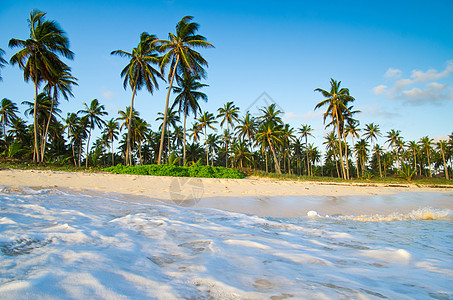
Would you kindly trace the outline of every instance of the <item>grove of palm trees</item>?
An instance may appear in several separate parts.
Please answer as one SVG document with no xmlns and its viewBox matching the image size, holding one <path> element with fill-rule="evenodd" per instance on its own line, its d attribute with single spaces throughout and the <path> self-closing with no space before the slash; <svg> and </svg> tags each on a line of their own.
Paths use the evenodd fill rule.
<svg viewBox="0 0 453 300">
<path fill-rule="evenodd" d="M 323 87 L 313 87 L 313 97 L 323 97 L 313 109 L 322 111 L 326 134 L 321 142 L 325 149 L 314 146 L 313 128 L 320 124 L 303 124 L 295 128 L 283 121 L 284 114 L 273 104 L 261 108 L 258 114 L 242 110 L 231 99 L 218 104 L 218 111 L 203 110 L 203 103 L 209 101 L 209 95 L 204 92 L 208 63 L 198 50 L 214 48 L 207 38 L 199 34 L 200 25 L 189 16 L 183 17 L 176 25 L 176 31 L 164 39 L 145 32 L 138 36 L 138 44 L 130 50 L 112 50 L 111 54 L 124 61 L 124 69 L 117 71 L 123 79 L 123 87 L 131 91 L 130 100 L 116 115 L 108 115 L 102 102 L 96 99 L 85 100 L 76 112 L 64 112 L 59 108 L 60 100 L 75 101 L 71 88 L 79 82 L 69 65 L 75 54 L 69 49 L 69 39 L 57 22 L 46 20 L 46 13 L 33 9 L 28 20 L 30 36 L 24 40 L 13 38 L 9 41 L 9 47 L 18 51 L 8 59 L 0 48 L 0 68 L 20 68 L 26 82 L 34 86 L 34 95 L 30 95 L 31 101 L 3 98 L 0 105 L 1 123 L 0 153 L 2 161 L 82 167 L 102 168 L 117 165 L 142 165 L 161 164 L 192 165 L 196 163 L 238 169 L 248 174 L 265 175 L 269 173 L 286 174 L 290 177 L 304 176 L 308 178 L 321 177 L 340 178 L 344 180 L 399 177 L 407 180 L 436 177 L 451 180 L 453 165 L 453 132 L 447 139 L 436 141 L 427 136 L 414 140 L 405 140 L 398 128 L 382 133 L 378 123 L 360 124 L 360 111 L 354 109 L 356 100 L 349 89 L 341 86 L 341 82 L 333 79 Z M 135 97 L 139 91 L 152 95 L 154 91 L 168 88 L 166 99 L 156 99 L 155 112 L 140 112 L 135 109 Z M 156 114 L 160 127 L 152 130 L 150 123 L 153 119 L 144 119 L 152 114 Z M 100 137 L 92 134 L 95 130 L 101 131 Z"/>
</svg>

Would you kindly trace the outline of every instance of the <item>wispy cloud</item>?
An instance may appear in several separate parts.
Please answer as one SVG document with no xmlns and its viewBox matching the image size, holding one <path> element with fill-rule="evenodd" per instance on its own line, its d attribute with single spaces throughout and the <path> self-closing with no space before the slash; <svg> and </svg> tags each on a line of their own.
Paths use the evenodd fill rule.
<svg viewBox="0 0 453 300">
<path fill-rule="evenodd" d="M 115 96 L 114 92 L 110 91 L 111 90 L 107 90 L 102 92 L 102 97 L 105 99 L 110 100 L 114 98 Z"/>
<path fill-rule="evenodd" d="M 390 88 L 385 85 L 379 85 L 373 88 L 372 90 L 375 95 L 386 95 L 389 99 L 401 100 L 409 104 L 417 105 L 429 103 L 440 103 L 453 100 L 453 88 L 447 84 L 443 84 L 435 82 L 449 77 L 453 71 L 453 60 L 448 60 L 443 70 L 439 71 L 435 69 L 428 69 L 427 71 L 417 70 L 412 70 L 410 78 L 402 78 L 395 81 L 394 85 Z M 390 79 L 396 79 L 401 77 L 402 71 L 398 69 L 389 68 L 384 75 L 385 78 Z"/>
</svg>

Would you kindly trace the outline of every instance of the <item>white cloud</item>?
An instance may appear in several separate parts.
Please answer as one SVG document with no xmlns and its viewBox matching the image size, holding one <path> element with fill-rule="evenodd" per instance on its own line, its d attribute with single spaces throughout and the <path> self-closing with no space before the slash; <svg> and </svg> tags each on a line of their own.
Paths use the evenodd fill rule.
<svg viewBox="0 0 453 300">
<path fill-rule="evenodd" d="M 384 110 L 383 108 L 376 105 L 371 105 L 367 106 L 363 106 L 359 107 L 360 111 L 365 115 L 370 115 L 374 117 L 379 116 L 379 117 L 383 117 L 388 119 L 391 118 L 395 118 L 401 116 L 397 112 Z"/>
<path fill-rule="evenodd" d="M 382 95 L 386 93 L 387 91 L 387 86 L 385 85 L 380 85 L 373 88 L 373 93 L 376 95 Z"/>
<path fill-rule="evenodd" d="M 402 71 L 398 69 L 390 68 L 389 68 L 384 75 L 385 78 L 400 78 L 402 74 Z"/>
<path fill-rule="evenodd" d="M 409 104 L 418 105 L 428 103 L 439 103 L 451 100 L 453 99 L 453 90 L 449 85 L 436 82 L 435 81 L 448 78 L 453 71 L 453 60 L 446 61 L 446 67 L 441 71 L 431 68 L 426 71 L 418 70 L 413 70 L 411 74 L 410 78 L 402 78 L 395 81 L 393 87 L 389 88 L 385 85 L 379 85 L 373 88 L 373 93 L 376 95 L 385 95 L 391 99 L 402 100 Z M 395 79 L 400 77 L 402 73 L 400 69 L 389 68 L 384 76 L 389 79 L 393 78 Z"/>
<path fill-rule="evenodd" d="M 307 123 L 313 120 L 314 119 L 321 119 L 323 114 L 323 110 L 318 110 L 314 111 L 310 111 L 306 113 L 302 114 L 298 114 L 291 112 L 286 112 L 283 117 L 284 122 L 293 121 L 297 121 Z"/>
<path fill-rule="evenodd" d="M 102 92 L 102 97 L 105 99 L 109 100 L 113 99 L 115 95 L 112 91 L 108 90 Z"/>
<path fill-rule="evenodd" d="M 395 97 L 395 98 L 404 100 L 408 103 L 415 104 L 434 103 L 438 103 L 447 100 L 453 100 L 453 90 L 446 84 L 441 84 L 434 82 L 429 84 L 428 84 L 426 88 L 422 89 L 418 88 L 414 88 L 410 90 L 401 91 L 403 92 Z"/>
</svg>

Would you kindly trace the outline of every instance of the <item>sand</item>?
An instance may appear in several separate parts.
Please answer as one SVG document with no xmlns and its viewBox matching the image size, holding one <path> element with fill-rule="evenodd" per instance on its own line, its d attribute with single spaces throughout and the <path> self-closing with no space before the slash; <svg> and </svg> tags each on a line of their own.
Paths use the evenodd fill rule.
<svg viewBox="0 0 453 300">
<path fill-rule="evenodd" d="M 388 213 L 394 211 L 409 210 L 426 206 L 431 207 L 453 209 L 453 188 L 439 188 L 419 187 L 411 184 L 403 185 L 332 183 L 326 183 L 302 181 L 283 181 L 259 178 L 233 179 L 183 178 L 116 174 L 31 170 L 20 170 L 6 169 L 0 171 L 0 185 L 11 188 L 24 186 L 38 189 L 49 188 L 63 190 L 69 190 L 73 193 L 110 194 L 121 195 L 122 199 L 152 201 L 156 200 L 175 203 L 182 206 L 193 206 L 210 207 L 251 214 L 275 216 L 295 216 L 306 215 L 309 210 L 315 210 L 320 213 L 327 214 L 344 214 L 352 211 L 356 214 L 365 213 Z M 414 194 L 421 195 L 431 193 L 429 197 L 424 196 L 418 197 L 416 202 L 410 203 L 411 197 L 398 197 L 398 201 L 389 201 L 391 195 Z M 374 201 L 364 203 L 364 196 L 373 196 Z"/>
</svg>

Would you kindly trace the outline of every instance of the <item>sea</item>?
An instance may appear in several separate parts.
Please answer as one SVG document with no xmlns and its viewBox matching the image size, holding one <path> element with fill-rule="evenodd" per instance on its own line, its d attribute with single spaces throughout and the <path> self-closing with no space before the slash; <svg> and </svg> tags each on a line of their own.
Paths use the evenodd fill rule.
<svg viewBox="0 0 453 300">
<path fill-rule="evenodd" d="M 99 194 L 48 189 L 1 186 L 0 191 L 0 299 L 306 299 L 453 299 L 453 214 L 450 209 L 424 206 L 405 212 L 395 211 L 384 214 L 323 214 L 316 210 L 305 211 L 304 215 L 287 217 L 276 214 L 260 215 L 197 205 L 183 206 L 176 202 L 130 200 L 115 194 Z M 430 194 L 407 193 L 387 196 L 385 202 L 394 199 L 408 203 L 411 199 L 423 197 L 429 203 Z M 370 203 L 379 201 L 378 196 L 361 196 L 355 200 Z M 434 196 L 442 197 L 442 201 L 453 202 L 453 192 Z M 295 207 L 305 198 L 291 200 Z"/>
</svg>

